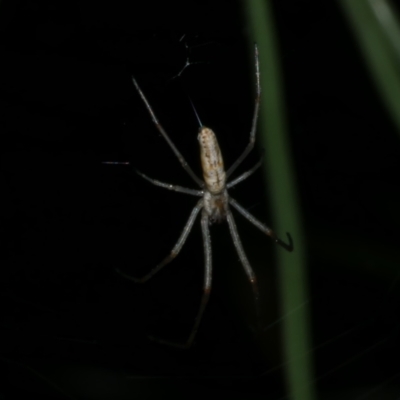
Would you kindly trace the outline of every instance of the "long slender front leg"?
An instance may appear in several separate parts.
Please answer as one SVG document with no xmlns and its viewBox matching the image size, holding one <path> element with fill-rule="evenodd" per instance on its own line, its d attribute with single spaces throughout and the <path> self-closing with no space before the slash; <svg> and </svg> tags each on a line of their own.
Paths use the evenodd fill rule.
<svg viewBox="0 0 400 400">
<path fill-rule="evenodd" d="M 259 327 L 260 325 L 260 314 L 259 295 L 259 291 L 256 277 L 254 272 L 249 262 L 245 253 L 239 236 L 234 218 L 230 210 L 227 210 L 227 215 L 226 215 L 230 233 L 241 262 L 244 268 L 246 274 L 252 286 L 253 293 L 255 301 L 256 315 L 256 320 Z"/>
<path fill-rule="evenodd" d="M 245 172 L 230 182 L 226 185 L 227 189 L 231 188 L 235 186 L 239 183 L 245 180 L 255 172 L 262 164 L 262 158 L 260 161 L 249 170 Z"/>
<path fill-rule="evenodd" d="M 204 261 L 205 265 L 203 289 L 203 293 L 199 309 L 192 329 L 187 341 L 183 344 L 172 342 L 151 336 L 150 339 L 151 339 L 159 343 L 169 345 L 180 348 L 185 349 L 189 348 L 193 342 L 197 332 L 210 296 L 212 280 L 212 257 L 211 242 L 209 228 L 208 216 L 204 210 L 203 210 L 201 222 L 204 250 Z"/>
<path fill-rule="evenodd" d="M 199 186 L 203 188 L 204 184 L 202 180 L 198 178 L 177 148 L 172 141 L 158 120 L 147 99 L 133 76 L 132 80 L 135 87 L 143 101 L 151 117 L 153 122 L 158 130 L 167 142 L 184 169 Z"/>
<path fill-rule="evenodd" d="M 255 105 L 254 110 L 251 129 L 249 142 L 247 146 L 243 152 L 235 162 L 231 166 L 226 173 L 227 179 L 231 175 L 247 156 L 253 148 L 255 143 L 255 139 L 257 124 L 261 94 L 261 92 L 259 62 L 258 48 L 255 43 L 255 60 L 256 90 Z"/>
<path fill-rule="evenodd" d="M 232 206 L 250 222 L 264 233 L 269 236 L 273 239 L 275 243 L 281 246 L 288 251 L 292 252 L 294 248 L 292 239 L 289 233 L 286 233 L 288 238 L 289 242 L 288 244 L 284 242 L 278 238 L 274 231 L 264 224 L 262 223 L 246 210 L 235 200 L 231 196 L 228 201 Z"/>
<path fill-rule="evenodd" d="M 170 254 L 159 264 L 146 275 L 140 278 L 135 277 L 128 275 L 117 269 L 115 271 L 125 278 L 133 281 L 137 283 L 144 283 L 147 281 L 163 268 L 163 267 L 169 263 L 178 255 L 182 248 L 189 234 L 192 229 L 194 222 L 199 212 L 203 206 L 203 199 L 200 199 L 196 205 L 193 209 L 187 222 L 177 242 L 173 248 Z"/>
<path fill-rule="evenodd" d="M 159 181 L 159 180 L 151 178 L 137 170 L 136 171 L 138 175 L 139 175 L 146 180 L 156 186 L 158 186 L 169 190 L 187 194 L 197 196 L 203 196 L 204 192 L 201 190 L 192 189 L 183 187 L 178 185 L 174 185 Z"/>
</svg>

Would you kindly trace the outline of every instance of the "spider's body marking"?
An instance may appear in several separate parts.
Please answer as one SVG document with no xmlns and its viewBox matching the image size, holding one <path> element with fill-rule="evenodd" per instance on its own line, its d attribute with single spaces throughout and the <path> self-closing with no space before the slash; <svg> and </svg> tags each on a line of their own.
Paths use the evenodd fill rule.
<svg viewBox="0 0 400 400">
<path fill-rule="evenodd" d="M 217 222 L 221 222 L 226 219 L 228 204 L 228 196 L 226 188 L 226 175 L 222 155 L 215 133 L 209 128 L 203 126 L 199 128 L 198 138 L 200 149 L 200 155 L 205 185 L 204 196 L 204 208 L 210 224 Z"/>
<path fill-rule="evenodd" d="M 221 194 L 225 191 L 226 185 L 226 175 L 222 155 L 215 133 L 209 128 L 203 126 L 199 129 L 198 138 L 200 146 L 200 154 L 204 180 L 207 191 L 216 195 Z"/>
</svg>

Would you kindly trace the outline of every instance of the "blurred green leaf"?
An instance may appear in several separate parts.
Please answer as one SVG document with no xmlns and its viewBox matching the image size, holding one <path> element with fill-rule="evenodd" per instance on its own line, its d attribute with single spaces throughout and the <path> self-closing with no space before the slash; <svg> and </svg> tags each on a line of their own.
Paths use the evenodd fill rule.
<svg viewBox="0 0 400 400">
<path fill-rule="evenodd" d="M 253 37 L 258 45 L 260 56 L 260 67 L 262 94 L 259 129 L 263 147 L 265 148 L 265 158 L 264 163 L 266 188 L 268 188 L 270 204 L 265 205 L 272 210 L 272 226 L 283 240 L 288 241 L 284 234 L 288 230 L 294 239 L 295 252 L 289 253 L 277 246 L 277 267 L 280 278 L 281 314 L 285 316 L 283 323 L 284 352 L 286 359 L 286 379 L 288 387 L 289 399 L 310 400 L 315 398 L 313 372 L 310 350 L 311 346 L 308 304 L 308 292 L 306 278 L 306 263 L 298 195 L 295 183 L 296 179 L 289 147 L 284 106 L 281 71 L 273 18 L 270 1 L 253 0 L 244 2 L 247 12 L 248 21 Z"/>
<path fill-rule="evenodd" d="M 369 70 L 381 97 L 386 107 L 397 127 L 400 134 L 400 33 L 400 29 L 397 16 L 390 2 L 386 0 L 341 0 L 340 3 L 343 11 L 346 16 L 365 59 L 366 64 Z"/>
</svg>

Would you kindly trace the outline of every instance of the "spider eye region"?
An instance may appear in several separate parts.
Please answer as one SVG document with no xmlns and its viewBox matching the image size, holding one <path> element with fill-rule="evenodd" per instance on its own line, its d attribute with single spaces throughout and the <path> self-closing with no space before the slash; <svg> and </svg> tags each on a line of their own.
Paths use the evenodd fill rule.
<svg viewBox="0 0 400 400">
<path fill-rule="evenodd" d="M 210 226 L 211 224 L 222 222 L 226 217 L 226 213 L 228 205 L 228 196 L 226 191 L 216 195 L 211 193 L 207 191 L 204 196 L 204 208 L 208 216 Z"/>
</svg>

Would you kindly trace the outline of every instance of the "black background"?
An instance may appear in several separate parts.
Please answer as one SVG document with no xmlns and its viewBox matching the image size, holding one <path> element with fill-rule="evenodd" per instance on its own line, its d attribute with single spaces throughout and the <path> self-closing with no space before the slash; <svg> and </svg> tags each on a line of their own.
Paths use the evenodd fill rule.
<svg viewBox="0 0 400 400">
<path fill-rule="evenodd" d="M 265 310 L 264 325 L 275 324 L 260 338 L 254 335 L 253 302 L 249 285 L 239 263 L 225 225 L 213 227 L 214 287 L 194 348 L 184 351 L 149 342 L 148 334 L 183 342 L 189 334 L 201 295 L 203 256 L 199 223 L 195 227 L 179 257 L 146 285 L 137 285 L 116 275 L 115 268 L 140 276 L 157 264 L 173 247 L 196 199 L 157 188 L 139 178 L 128 165 L 104 165 L 101 161 L 129 161 L 132 166 L 162 181 L 195 188 L 154 126 L 130 80 L 133 73 L 167 132 L 200 176 L 197 136 L 198 123 L 187 96 L 192 100 L 203 123 L 216 131 L 227 165 L 233 162 L 247 143 L 253 107 L 252 48 L 240 3 L 232 1 L 140 2 L 40 2 L 2 1 L 0 10 L 1 28 L 1 225 L 2 232 L 1 287 L 1 363 L 4 382 L 0 393 L 5 400 L 40 393 L 41 398 L 162 398 L 202 398 L 209 393 L 237 398 L 285 398 L 284 372 L 285 360 L 280 351 L 279 287 L 274 268 L 274 245 L 240 217 L 236 218 L 244 246 L 259 279 Z M 292 154 L 296 169 L 307 245 L 314 358 L 316 382 L 321 399 L 399 399 L 399 343 L 399 200 L 400 149 L 398 136 L 370 78 L 346 20 L 334 2 L 273 1 L 279 40 Z M 269 200 L 260 171 L 230 193 L 263 222 L 271 220 L 263 204 Z M 244 171 L 259 159 L 256 150 L 240 169 Z"/>
</svg>

